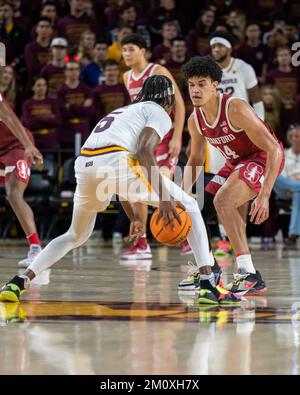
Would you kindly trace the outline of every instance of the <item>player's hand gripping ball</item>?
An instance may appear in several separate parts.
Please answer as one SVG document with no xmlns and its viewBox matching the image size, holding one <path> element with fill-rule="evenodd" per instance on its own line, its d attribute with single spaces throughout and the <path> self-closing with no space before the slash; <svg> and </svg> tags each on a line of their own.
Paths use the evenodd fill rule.
<svg viewBox="0 0 300 395">
<path fill-rule="evenodd" d="M 156 222 L 159 210 L 157 209 L 153 212 L 150 223 L 150 228 L 153 235 L 156 240 L 163 244 L 170 246 L 174 246 L 182 244 L 188 236 L 192 228 L 192 222 L 190 217 L 188 213 L 184 209 L 177 207 L 176 209 L 181 219 L 181 225 L 174 217 L 174 228 L 172 229 L 169 221 L 168 221 L 165 229 L 163 229 L 163 221 L 161 217 L 157 224 Z"/>
</svg>

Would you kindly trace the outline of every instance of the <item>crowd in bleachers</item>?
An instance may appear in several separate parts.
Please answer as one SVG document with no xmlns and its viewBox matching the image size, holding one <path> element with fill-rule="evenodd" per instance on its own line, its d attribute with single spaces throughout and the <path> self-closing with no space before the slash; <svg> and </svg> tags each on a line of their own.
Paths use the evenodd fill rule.
<svg viewBox="0 0 300 395">
<path fill-rule="evenodd" d="M 295 237 L 300 235 L 300 126 L 300 76 L 299 55 L 292 51 L 292 44 L 300 40 L 300 2 L 296 0 L 254 0 L 250 1 L 234 0 L 229 1 L 213 0 L 148 0 L 144 1 L 104 0 L 61 0 L 53 1 L 31 0 L 0 1 L 0 41 L 6 45 L 6 67 L 0 67 L 0 89 L 28 129 L 33 133 L 36 145 L 48 160 L 56 161 L 60 168 L 66 160 L 77 154 L 97 120 L 114 109 L 129 103 L 128 93 L 123 83 L 122 76 L 126 69 L 121 52 L 121 41 L 127 35 L 137 32 L 143 36 L 148 46 L 146 54 L 148 59 L 166 66 L 174 77 L 185 99 L 187 117 L 192 109 L 181 73 L 181 66 L 192 56 L 210 54 L 208 38 L 214 31 L 227 31 L 233 34 L 235 41 L 233 56 L 240 58 L 253 66 L 259 80 L 265 111 L 265 118 L 288 150 L 286 169 L 276 184 L 273 202 L 273 218 L 283 209 L 277 202 L 285 199 L 293 207 L 289 235 Z M 264 236 L 273 238 L 277 230 L 272 218 L 263 228 Z M 185 132 L 182 155 L 184 163 L 188 136 Z M 57 183 L 61 182 L 61 172 L 57 171 Z M 287 178 L 294 184 L 284 182 Z"/>
</svg>

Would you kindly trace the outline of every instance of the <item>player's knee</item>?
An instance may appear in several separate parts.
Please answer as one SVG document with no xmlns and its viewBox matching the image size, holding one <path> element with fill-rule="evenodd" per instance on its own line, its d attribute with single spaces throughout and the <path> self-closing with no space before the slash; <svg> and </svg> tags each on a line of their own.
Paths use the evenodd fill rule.
<svg viewBox="0 0 300 395">
<path fill-rule="evenodd" d="M 80 246 L 86 242 L 90 236 L 90 233 L 78 234 L 80 233 L 73 231 L 75 230 L 69 230 L 68 233 L 68 235 L 73 246 L 73 248 L 76 248 Z"/>
<path fill-rule="evenodd" d="M 8 200 L 10 204 L 16 204 L 22 200 L 23 200 L 23 194 L 16 188 L 7 188 L 6 190 L 6 194 L 7 200 Z"/>
<path fill-rule="evenodd" d="M 221 215 L 227 212 L 228 210 L 228 206 L 230 203 L 221 191 L 218 191 L 213 200 L 213 203 L 216 210 L 219 215 Z"/>
</svg>

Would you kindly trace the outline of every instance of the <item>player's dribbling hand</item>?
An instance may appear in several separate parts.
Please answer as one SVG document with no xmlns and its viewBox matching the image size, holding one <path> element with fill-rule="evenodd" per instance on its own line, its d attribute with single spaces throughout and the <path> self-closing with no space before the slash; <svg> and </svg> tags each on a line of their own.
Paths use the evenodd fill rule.
<svg viewBox="0 0 300 395">
<path fill-rule="evenodd" d="M 133 222 L 131 222 L 130 226 L 129 235 L 123 239 L 127 243 L 138 240 L 138 239 L 144 235 L 145 231 L 141 222 L 142 221 L 137 220 Z"/>
<path fill-rule="evenodd" d="M 175 217 L 176 219 L 181 226 L 181 219 L 177 212 L 176 207 L 179 207 L 185 210 L 185 208 L 183 204 L 174 200 L 171 200 L 167 201 L 160 201 L 159 206 L 159 212 L 157 216 L 156 223 L 157 225 L 159 221 L 162 217 L 163 229 L 165 230 L 168 223 L 170 223 L 171 228 L 173 231 L 174 227 L 174 221 Z"/>
<path fill-rule="evenodd" d="M 171 157 L 178 157 L 180 153 L 181 149 L 181 139 L 175 138 L 174 137 L 170 140 L 169 145 L 169 152 L 168 152 Z"/>
<path fill-rule="evenodd" d="M 258 225 L 264 222 L 269 216 L 269 198 L 260 194 L 258 194 L 258 195 L 253 202 L 251 206 L 251 209 L 249 214 L 250 216 L 250 221 L 256 223 L 254 224 Z"/>
<path fill-rule="evenodd" d="M 32 144 L 25 148 L 24 158 L 26 161 L 30 161 L 36 166 L 37 170 L 42 170 L 43 168 L 43 159 L 42 155 L 38 149 Z"/>
</svg>

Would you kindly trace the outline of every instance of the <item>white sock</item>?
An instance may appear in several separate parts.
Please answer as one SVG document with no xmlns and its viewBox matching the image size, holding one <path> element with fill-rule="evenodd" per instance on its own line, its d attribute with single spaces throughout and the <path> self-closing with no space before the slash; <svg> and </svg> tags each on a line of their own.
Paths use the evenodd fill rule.
<svg viewBox="0 0 300 395">
<path fill-rule="evenodd" d="M 212 252 L 211 250 L 209 254 L 210 256 L 210 266 L 214 266 L 215 262 L 215 260 Z"/>
<path fill-rule="evenodd" d="M 227 236 L 226 230 L 225 229 L 223 225 L 224 224 L 220 224 L 218 225 L 221 237 L 222 240 L 226 240 Z"/>
<path fill-rule="evenodd" d="M 237 258 L 236 256 L 236 261 L 239 272 L 240 271 L 248 273 L 256 273 L 252 260 L 252 258 L 251 254 L 245 254 L 241 255 L 240 254 Z"/>
</svg>

